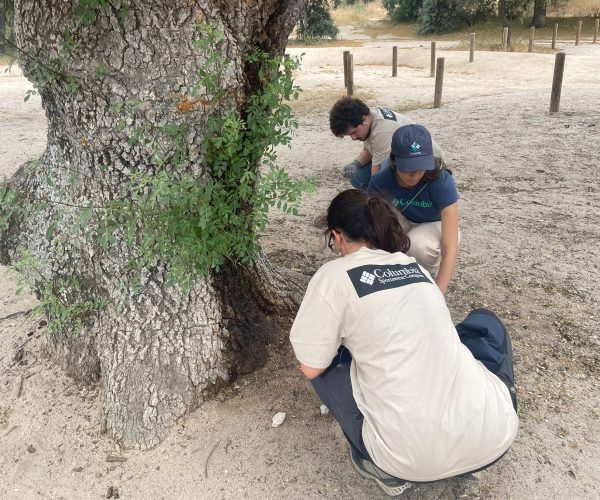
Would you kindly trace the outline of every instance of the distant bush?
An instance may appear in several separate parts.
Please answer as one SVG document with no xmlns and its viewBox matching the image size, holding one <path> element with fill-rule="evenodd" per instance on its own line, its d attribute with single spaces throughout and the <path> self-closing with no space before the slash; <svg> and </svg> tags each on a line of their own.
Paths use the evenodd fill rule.
<svg viewBox="0 0 600 500">
<path fill-rule="evenodd" d="M 328 38 L 335 39 L 339 31 L 335 25 L 329 11 L 329 5 L 327 0 L 308 0 L 303 14 L 300 20 L 298 28 L 298 39 L 309 39 Z"/>
<path fill-rule="evenodd" d="M 333 4 L 334 8 L 336 8 L 340 6 L 349 5 L 354 5 L 358 3 L 362 3 L 367 4 L 365 3 L 369 3 L 373 0 L 333 0 Z"/>
<path fill-rule="evenodd" d="M 497 13 L 497 0 L 479 0 L 475 1 L 471 0 L 458 0 L 452 3 L 454 3 L 457 14 L 460 21 L 470 25 L 483 21 L 491 17 L 495 17 Z"/>
<path fill-rule="evenodd" d="M 530 9 L 532 2 L 529 0 L 504 0 L 503 4 L 504 12 L 504 18 L 511 20 L 518 19 L 525 16 Z"/>
<path fill-rule="evenodd" d="M 449 32 L 455 30 L 459 24 L 459 18 L 456 10 L 453 5 L 451 6 L 449 0 L 424 0 L 419 19 L 419 26 L 417 32 L 420 34 L 436 34 Z"/>
<path fill-rule="evenodd" d="M 495 15 L 496 7 L 496 0 L 424 0 L 420 12 L 418 34 L 438 34 L 445 33 L 457 30 L 462 25 L 470 25 Z"/>
<path fill-rule="evenodd" d="M 382 5 L 388 11 L 388 16 L 392 22 L 398 23 L 401 22 L 409 22 L 416 21 L 419 17 L 420 10 L 424 0 L 383 0 Z"/>
</svg>

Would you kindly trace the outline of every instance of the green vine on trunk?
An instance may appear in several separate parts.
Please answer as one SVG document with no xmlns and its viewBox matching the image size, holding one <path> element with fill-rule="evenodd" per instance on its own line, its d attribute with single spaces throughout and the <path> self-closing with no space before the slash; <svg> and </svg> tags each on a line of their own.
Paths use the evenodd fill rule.
<svg viewBox="0 0 600 500">
<path fill-rule="evenodd" d="M 77 300 L 70 297 L 81 295 L 83 288 L 79 277 L 75 274 L 65 275 L 51 279 L 46 279 L 41 271 L 42 265 L 34 259 L 27 250 L 21 249 L 19 259 L 11 268 L 18 273 L 16 294 L 20 295 L 28 284 L 37 283 L 39 304 L 31 311 L 35 317 L 44 313 L 48 321 L 47 328 L 52 333 L 69 331 L 74 335 L 79 335 L 82 331 L 85 318 L 89 313 L 96 311 L 107 305 L 107 301 L 102 299 L 84 300 Z"/>
<path fill-rule="evenodd" d="M 197 277 L 205 275 L 209 270 L 219 271 L 227 260 L 250 266 L 260 255 L 259 237 L 268 223 L 268 212 L 273 206 L 295 215 L 302 195 L 315 189 L 308 179 L 294 180 L 276 164 L 278 146 L 289 145 L 297 124 L 288 102 L 298 97 L 300 90 L 292 81 L 292 70 L 299 68 L 299 60 L 291 58 L 273 58 L 257 51 L 248 57 L 247 64 L 257 66 L 260 90 L 247 98 L 241 117 L 222 84 L 222 75 L 229 61 L 220 59 L 222 52 L 218 47 L 225 37 L 210 25 L 197 26 L 201 34 L 196 44 L 205 57 L 190 97 L 202 103 L 209 122 L 200 157 L 191 154 L 187 141 L 190 130 L 186 123 L 170 123 L 158 128 L 143 119 L 138 111 L 142 103 L 136 100 L 113 104 L 111 111 L 121 116 L 116 129 L 130 145 L 144 146 L 149 160 L 144 169 L 134 172 L 111 199 L 73 204 L 64 186 L 54 182 L 49 171 L 41 179 L 54 194 L 51 199 L 24 200 L 4 182 L 0 189 L 0 233 L 8 229 L 11 218 L 25 219 L 44 210 L 50 203 L 55 205 L 45 236 L 55 252 L 64 244 L 94 247 L 97 259 L 124 242 L 128 249 L 126 272 L 117 285 L 117 307 L 139 293 L 142 274 L 158 265 L 167 270 L 169 283 L 179 285 L 184 291 L 189 290 Z M 28 280 L 36 285 L 41 301 L 40 310 L 46 311 L 51 329 L 79 331 L 86 316 L 109 303 L 104 300 L 96 300 L 94 291 L 80 286 L 82 278 L 75 276 L 59 276 L 44 280 L 40 270 L 38 278 Z M 38 268 L 31 259 L 23 258 L 14 266 L 25 275 L 31 276 Z M 83 179 L 75 167 L 60 160 L 54 171 L 68 170 L 69 177 Z M 76 48 L 71 39 L 57 70 L 62 68 Z M 205 174 L 200 176 L 195 161 L 202 162 Z M 105 2 L 94 2 L 94 9 L 105 8 Z M 52 81 L 39 79 L 37 88 Z M 60 227 L 60 238 L 55 237 Z"/>
<path fill-rule="evenodd" d="M 281 168 L 276 165 L 276 146 L 289 145 L 292 131 L 298 126 L 287 101 L 298 97 L 300 89 L 292 83 L 291 72 L 298 67 L 299 61 L 291 58 L 279 59 L 255 51 L 248 59 L 248 63 L 258 65 L 262 90 L 248 98 L 244 115 L 240 117 L 235 109 L 221 109 L 220 104 L 224 97 L 220 77 L 228 61 L 219 59 L 217 47 L 223 36 L 209 26 L 201 26 L 203 36 L 197 44 L 208 56 L 199 72 L 199 79 L 193 90 L 202 92 L 206 110 L 213 110 L 203 144 L 203 164 L 210 167 L 211 177 L 201 181 L 189 169 L 189 153 L 186 149 L 187 126 L 179 124 L 170 124 L 161 128 L 158 134 L 150 135 L 150 126 L 140 125 L 130 135 L 130 143 L 143 143 L 151 152 L 153 171 L 133 173 L 119 200 L 110 203 L 108 209 L 100 215 L 99 244 L 105 248 L 118 241 L 117 234 L 122 234 L 131 251 L 131 267 L 141 270 L 156 264 L 157 260 L 167 264 L 170 276 L 178 283 L 188 287 L 195 276 L 204 275 L 210 268 L 218 271 L 227 259 L 250 266 L 260 254 L 259 236 L 267 225 L 269 208 L 276 206 L 286 212 L 296 214 L 302 194 L 313 190 L 312 183 L 306 179 L 294 180 Z"/>
</svg>

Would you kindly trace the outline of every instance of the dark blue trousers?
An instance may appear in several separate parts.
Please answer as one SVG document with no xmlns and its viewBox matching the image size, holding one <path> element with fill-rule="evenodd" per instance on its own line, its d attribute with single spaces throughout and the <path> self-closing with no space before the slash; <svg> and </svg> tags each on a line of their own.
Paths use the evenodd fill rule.
<svg viewBox="0 0 600 500">
<path fill-rule="evenodd" d="M 492 311 L 485 309 L 474 309 L 456 327 L 460 340 L 485 367 L 500 378 L 508 387 L 516 412 L 517 400 L 514 385 L 513 354 L 510 338 L 503 324 Z M 311 381 L 317 395 L 328 408 L 341 427 L 343 432 L 351 447 L 370 460 L 362 438 L 363 415 L 358 408 L 353 397 L 350 375 L 351 354 L 343 345 L 325 372 Z M 495 461 L 477 470 L 485 469 L 497 461 Z"/>
</svg>

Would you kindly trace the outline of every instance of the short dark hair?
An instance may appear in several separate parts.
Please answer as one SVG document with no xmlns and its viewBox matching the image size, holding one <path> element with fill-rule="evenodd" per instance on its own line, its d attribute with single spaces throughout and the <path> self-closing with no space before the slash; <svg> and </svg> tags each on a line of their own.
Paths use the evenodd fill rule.
<svg viewBox="0 0 600 500">
<path fill-rule="evenodd" d="M 332 132 L 335 136 L 340 138 L 345 136 L 349 127 L 355 127 L 361 124 L 364 116 L 370 115 L 370 109 L 361 99 L 346 96 L 340 99 L 335 103 L 330 112 L 330 127 Z"/>
<path fill-rule="evenodd" d="M 389 202 L 375 195 L 369 195 L 362 190 L 350 189 L 339 193 L 331 202 L 323 221 L 327 232 L 333 229 L 343 232 L 350 241 L 365 241 L 375 248 L 384 250 L 391 253 L 396 252 L 406 252 L 410 246 L 410 241 L 403 231 L 398 218 L 398 212 Z"/>
</svg>

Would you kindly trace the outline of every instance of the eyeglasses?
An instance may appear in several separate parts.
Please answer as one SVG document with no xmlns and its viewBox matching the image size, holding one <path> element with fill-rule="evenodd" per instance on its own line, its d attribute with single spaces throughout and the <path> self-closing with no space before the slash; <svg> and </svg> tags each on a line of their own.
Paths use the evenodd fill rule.
<svg viewBox="0 0 600 500">
<path fill-rule="evenodd" d="M 327 245 L 328 247 L 332 252 L 337 254 L 337 249 L 336 251 L 335 244 L 333 238 L 333 233 L 330 231 L 328 240 Z"/>
</svg>

